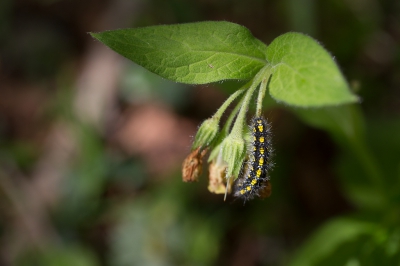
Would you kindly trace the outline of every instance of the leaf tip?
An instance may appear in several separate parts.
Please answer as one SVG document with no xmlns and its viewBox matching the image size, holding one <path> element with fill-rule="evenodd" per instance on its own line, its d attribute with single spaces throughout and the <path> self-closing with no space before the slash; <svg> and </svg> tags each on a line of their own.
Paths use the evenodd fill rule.
<svg viewBox="0 0 400 266">
<path fill-rule="evenodd" d="M 88 32 L 91 36 L 92 37 L 98 40 L 99 40 L 100 33 L 90 32 Z"/>
</svg>

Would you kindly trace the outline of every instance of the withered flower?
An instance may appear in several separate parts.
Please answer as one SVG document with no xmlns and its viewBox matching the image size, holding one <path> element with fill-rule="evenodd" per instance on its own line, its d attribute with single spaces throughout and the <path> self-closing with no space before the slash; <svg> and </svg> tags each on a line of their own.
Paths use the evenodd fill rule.
<svg viewBox="0 0 400 266">
<path fill-rule="evenodd" d="M 203 149 L 202 151 L 200 147 L 198 147 L 198 148 L 194 150 L 187 156 L 183 162 L 182 167 L 182 178 L 183 182 L 197 182 L 200 175 L 201 175 L 202 169 L 203 159 L 208 150 L 209 149 Z"/>
<path fill-rule="evenodd" d="M 225 177 L 226 177 L 227 164 L 219 160 L 215 161 L 212 161 L 209 165 L 209 180 L 208 189 L 211 193 L 220 194 L 224 194 L 227 190 L 228 188 L 228 193 L 230 193 L 231 189 L 231 184 L 229 184 L 227 189 L 227 181 Z"/>
</svg>

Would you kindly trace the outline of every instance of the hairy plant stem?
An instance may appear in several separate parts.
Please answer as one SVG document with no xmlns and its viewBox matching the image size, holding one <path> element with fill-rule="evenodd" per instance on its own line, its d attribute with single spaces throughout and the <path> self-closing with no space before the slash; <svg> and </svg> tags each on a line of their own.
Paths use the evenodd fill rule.
<svg viewBox="0 0 400 266">
<path fill-rule="evenodd" d="M 250 87 L 250 82 L 248 82 L 238 90 L 232 94 L 230 96 L 222 105 L 213 116 L 213 119 L 215 119 L 219 121 L 229 105 L 241 94 L 249 87 Z"/>
<path fill-rule="evenodd" d="M 264 67 L 256 74 L 256 75 L 252 81 L 251 80 L 252 83 L 250 87 L 247 91 L 245 95 L 238 115 L 234 125 L 231 132 L 232 136 L 236 137 L 243 138 L 243 128 L 245 124 L 246 118 L 246 114 L 248 110 L 251 99 L 254 92 L 257 87 L 262 81 L 265 76 L 265 74 L 269 72 L 270 66 L 268 65 Z"/>
<path fill-rule="evenodd" d="M 244 99 L 244 97 L 242 97 L 230 114 L 221 132 L 221 138 L 225 138 L 229 133 L 229 129 L 230 129 L 233 122 L 241 107 L 243 103 Z"/>
<path fill-rule="evenodd" d="M 259 93 L 257 98 L 256 115 L 257 117 L 261 116 L 262 110 L 263 101 L 265 96 L 267 86 L 271 73 L 270 75 L 269 71 L 266 71 L 265 75 L 264 75 L 259 89 Z"/>
</svg>

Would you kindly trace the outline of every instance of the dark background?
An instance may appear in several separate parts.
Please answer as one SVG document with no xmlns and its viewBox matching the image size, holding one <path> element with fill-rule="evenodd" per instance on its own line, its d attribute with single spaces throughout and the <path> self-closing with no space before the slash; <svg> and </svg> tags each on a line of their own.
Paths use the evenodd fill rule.
<svg viewBox="0 0 400 266">
<path fill-rule="evenodd" d="M 301 254 L 307 258 L 307 240 L 316 230 L 340 217 L 349 217 L 376 225 L 383 230 L 364 234 L 342 233 L 346 236 L 327 250 L 322 247 L 341 232 L 342 226 L 325 234 L 310 253 L 318 257 L 307 265 L 368 265 L 362 262 L 397 265 L 400 252 L 400 119 L 400 2 L 396 0 L 327 0 L 287 0 L 281 1 L 243 0 L 115 0 L 85 1 L 69 0 L 1 0 L 0 5 L 0 265 L 114 265 L 298 265 Z M 164 80 L 121 57 L 90 37 L 88 33 L 119 28 L 191 22 L 205 20 L 226 20 L 246 26 L 258 38 L 267 44 L 281 34 L 291 31 L 299 31 L 314 37 L 334 56 L 351 87 L 362 99 L 361 103 L 353 107 L 362 132 L 352 140 L 345 140 L 335 130 L 337 124 L 351 120 L 347 111 L 330 127 L 318 126 L 320 110 L 298 110 L 279 105 L 266 109 L 264 114 L 272 123 L 276 167 L 271 175 L 273 191 L 270 199 L 249 201 L 245 206 L 231 197 L 224 203 L 222 195 L 208 193 L 206 169 L 199 183 L 187 184 L 181 182 L 180 164 L 190 151 L 192 138 L 199 124 L 214 113 L 220 105 L 238 86 L 228 83 L 199 86 L 187 86 Z M 375 181 L 369 183 L 367 176 L 376 176 Z M 383 194 L 389 195 L 390 201 L 382 201 Z M 357 232 L 361 226 L 350 227 Z"/>
</svg>

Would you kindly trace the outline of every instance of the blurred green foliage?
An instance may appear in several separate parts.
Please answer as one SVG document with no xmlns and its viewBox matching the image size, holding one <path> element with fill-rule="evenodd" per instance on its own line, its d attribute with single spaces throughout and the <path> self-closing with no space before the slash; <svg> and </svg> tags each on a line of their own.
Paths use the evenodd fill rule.
<svg viewBox="0 0 400 266">
<path fill-rule="evenodd" d="M 85 122 L 72 109 L 76 92 L 74 85 L 93 40 L 85 32 L 114 28 L 115 12 L 111 20 L 101 20 L 103 14 L 113 9 L 111 4 L 124 1 L 6 1 L 0 3 L 0 265 L 40 266 L 65 265 L 89 266 L 106 265 L 400 265 L 400 95 L 399 0 L 374 1 L 299 1 L 225 0 L 219 1 L 151 0 L 134 7 L 117 9 L 134 15 L 135 23 L 126 23 L 120 27 L 178 23 L 205 20 L 226 20 L 245 25 L 260 39 L 267 43 L 282 33 L 295 30 L 309 34 L 322 42 L 325 48 L 333 54 L 351 84 L 357 84 L 357 92 L 363 100 L 362 104 L 322 109 L 291 109 L 265 99 L 270 108 L 264 113 L 273 123 L 276 168 L 272 173 L 272 196 L 265 200 L 255 200 L 245 204 L 208 193 L 206 175 L 197 184 L 182 184 L 179 163 L 167 171 L 155 173 L 149 168 L 169 158 L 160 158 L 150 167 L 143 154 L 129 153 L 113 142 L 112 133 L 120 129 L 112 122 L 101 129 Z M 189 88 L 163 80 L 129 63 L 125 63 L 119 82 L 117 121 L 131 105 L 137 109 L 151 101 L 163 102 L 173 113 L 197 124 L 212 114 L 220 101 L 240 85 L 231 86 L 233 82 Z M 62 177 L 57 200 L 45 208 L 49 229 L 56 237 L 43 234 L 41 241 L 32 241 L 29 234 L 12 230 L 22 222 L 18 209 L 28 196 L 23 194 L 24 184 L 34 181 L 32 176 L 47 145 L 43 135 L 49 134 L 51 126 L 60 122 L 67 125 L 77 148 L 66 168 L 59 170 Z"/>
</svg>

